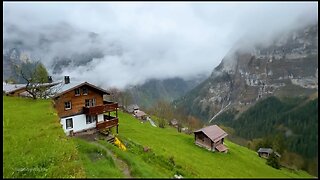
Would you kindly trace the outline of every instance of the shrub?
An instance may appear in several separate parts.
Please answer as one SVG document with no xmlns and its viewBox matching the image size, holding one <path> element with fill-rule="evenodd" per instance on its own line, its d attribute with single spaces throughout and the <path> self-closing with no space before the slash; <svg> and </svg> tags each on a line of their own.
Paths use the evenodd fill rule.
<svg viewBox="0 0 320 180">
<path fill-rule="evenodd" d="M 266 163 L 270 166 L 274 167 L 272 168 L 280 169 L 280 165 L 279 160 L 275 153 L 273 151 L 272 155 L 271 153 Z"/>
</svg>

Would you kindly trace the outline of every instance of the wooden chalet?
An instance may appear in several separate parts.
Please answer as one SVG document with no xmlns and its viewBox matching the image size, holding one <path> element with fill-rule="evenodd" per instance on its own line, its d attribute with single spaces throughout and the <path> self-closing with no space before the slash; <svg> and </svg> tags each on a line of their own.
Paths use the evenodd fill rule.
<svg viewBox="0 0 320 180">
<path fill-rule="evenodd" d="M 169 123 L 169 125 L 174 126 L 172 127 L 178 128 L 178 121 L 176 119 L 172 119 Z"/>
<path fill-rule="evenodd" d="M 129 113 L 133 113 L 137 110 L 139 110 L 139 106 L 136 104 L 130 104 L 126 109 L 127 112 Z"/>
<path fill-rule="evenodd" d="M 205 148 L 212 151 L 225 152 L 229 151 L 228 150 L 228 148 L 223 144 L 224 140 L 224 139 L 228 134 L 219 127 L 216 125 L 213 125 L 194 131 L 195 139 L 195 144 L 197 145 Z"/>
<path fill-rule="evenodd" d="M 102 130 L 109 129 L 116 126 L 116 131 L 118 134 L 118 112 L 117 114 L 118 103 L 103 100 L 103 95 L 111 95 L 106 91 L 98 87 L 87 82 L 79 83 L 70 83 L 70 80 L 65 78 L 65 83 L 58 94 L 53 97 L 54 102 L 54 106 L 58 113 L 63 129 L 67 135 L 79 132 L 81 132 L 93 129 Z M 111 112 L 115 112 L 115 116 L 111 116 Z"/>
<path fill-rule="evenodd" d="M 144 120 L 146 120 L 147 116 L 147 114 L 143 111 L 139 110 L 135 110 L 134 112 L 134 116 L 139 119 Z"/>
</svg>

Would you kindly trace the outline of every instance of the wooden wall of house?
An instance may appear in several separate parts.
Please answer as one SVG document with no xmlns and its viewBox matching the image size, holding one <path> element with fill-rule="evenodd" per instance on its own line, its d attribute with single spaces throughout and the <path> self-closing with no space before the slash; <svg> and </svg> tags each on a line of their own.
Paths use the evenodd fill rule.
<svg viewBox="0 0 320 180">
<path fill-rule="evenodd" d="M 205 134 L 201 133 L 197 133 L 195 134 L 196 138 L 196 142 L 200 143 L 200 144 L 204 145 L 209 148 L 211 148 L 211 139 L 206 136 Z"/>
<path fill-rule="evenodd" d="M 259 155 L 260 157 L 267 158 L 269 157 L 269 154 L 267 153 L 260 152 Z"/>
<path fill-rule="evenodd" d="M 96 99 L 96 106 L 103 105 L 103 93 L 89 86 L 85 85 L 80 87 L 80 94 L 79 96 L 75 96 L 75 90 L 72 90 L 64 94 L 59 97 L 54 99 L 54 106 L 56 109 L 58 113 L 59 117 L 72 116 L 70 115 L 78 114 L 82 113 L 83 109 L 84 106 L 85 108 L 85 99 Z M 68 102 L 66 101 L 71 101 L 71 109 L 67 110 L 65 110 L 65 102 Z M 88 89 L 88 93 L 87 95 L 83 95 L 82 90 L 83 86 L 84 87 Z"/>
</svg>

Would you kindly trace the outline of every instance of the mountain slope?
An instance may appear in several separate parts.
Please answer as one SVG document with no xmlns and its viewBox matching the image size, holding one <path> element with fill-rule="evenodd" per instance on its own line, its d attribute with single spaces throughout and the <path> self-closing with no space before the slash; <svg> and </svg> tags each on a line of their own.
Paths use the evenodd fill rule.
<svg viewBox="0 0 320 180">
<path fill-rule="evenodd" d="M 165 100 L 171 102 L 175 99 L 179 98 L 184 95 L 190 90 L 203 81 L 206 77 L 204 75 L 200 75 L 196 77 L 193 77 L 195 78 L 189 80 L 185 80 L 181 78 L 170 78 L 162 80 L 154 79 L 149 80 L 143 84 L 141 85 L 133 86 L 126 89 L 131 95 L 133 99 L 133 103 L 135 103 L 144 108 L 149 108 L 153 106 L 158 100 Z"/>
<path fill-rule="evenodd" d="M 275 39 L 271 45 L 255 45 L 252 49 L 234 48 L 213 71 L 210 77 L 193 90 L 174 102 L 176 106 L 186 110 L 186 112 L 199 117 L 204 121 L 208 121 L 223 108 L 229 104 L 240 112 L 244 111 L 261 99 L 274 95 L 279 97 L 288 96 L 298 96 L 309 95 L 317 91 L 318 87 L 318 26 L 316 24 L 282 35 Z"/>
<path fill-rule="evenodd" d="M 265 137 L 271 134 L 276 134 L 281 133 L 286 139 L 286 143 L 288 147 L 288 150 L 301 154 L 307 158 L 312 158 L 317 157 L 317 143 L 318 139 L 317 135 L 318 131 L 318 99 L 311 100 L 307 100 L 304 98 L 288 98 L 281 100 L 275 97 L 270 97 L 259 102 L 254 106 L 253 106 L 243 113 L 237 118 L 234 116 L 230 116 L 231 111 L 229 111 L 229 117 L 224 119 L 222 115 L 215 120 L 214 123 L 222 124 L 234 128 L 237 135 L 246 139 L 261 138 Z"/>
<path fill-rule="evenodd" d="M 250 140 L 261 138 L 266 139 L 269 137 L 275 140 L 277 133 L 285 137 L 286 145 L 285 149 L 291 152 L 297 153 L 303 157 L 301 161 L 306 164 L 300 166 L 317 175 L 317 160 L 318 156 L 317 151 L 318 117 L 317 100 L 313 100 L 316 93 L 317 98 L 318 84 L 318 24 L 314 24 L 282 35 L 278 37 L 270 45 L 256 45 L 252 48 L 234 48 L 213 71 L 210 77 L 192 90 L 183 97 L 173 102 L 176 107 L 182 110 L 187 114 L 195 115 L 208 124 L 217 123 L 233 128 L 236 136 Z"/>
</svg>

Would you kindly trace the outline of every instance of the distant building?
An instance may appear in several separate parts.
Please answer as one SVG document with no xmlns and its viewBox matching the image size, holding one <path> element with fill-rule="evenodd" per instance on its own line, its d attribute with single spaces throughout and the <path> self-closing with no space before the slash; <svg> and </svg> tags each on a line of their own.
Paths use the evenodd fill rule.
<svg viewBox="0 0 320 180">
<path fill-rule="evenodd" d="M 216 125 L 213 125 L 194 131 L 195 139 L 195 144 L 208 149 L 209 150 L 213 151 L 217 150 L 219 152 L 227 152 L 228 150 L 228 148 L 223 144 L 224 140 L 224 139 L 228 134 L 219 127 Z"/>
<path fill-rule="evenodd" d="M 135 110 L 134 112 L 134 116 L 137 118 L 142 120 L 146 120 L 147 116 L 148 115 L 144 112 L 140 110 Z"/>
<path fill-rule="evenodd" d="M 258 153 L 259 157 L 268 158 L 269 158 L 270 154 L 274 153 L 272 152 L 274 151 L 270 148 L 259 148 Z M 281 155 L 279 154 L 280 153 L 274 152 L 277 157 L 281 157 Z"/>
<path fill-rule="evenodd" d="M 28 97 L 32 97 L 30 93 L 27 92 L 27 84 L 10 84 L 3 82 L 3 92 L 8 96 L 17 96 Z M 52 83 L 47 83 L 37 84 L 36 87 L 47 87 L 45 88 L 49 89 L 54 86 L 60 84 L 60 82 L 50 82 Z"/>
<path fill-rule="evenodd" d="M 169 123 L 170 125 L 176 128 L 178 127 L 178 121 L 176 119 L 172 119 Z"/>
<path fill-rule="evenodd" d="M 135 110 L 139 110 L 139 106 L 136 104 L 133 104 L 129 105 L 126 109 L 126 111 L 129 113 L 134 113 Z"/>
</svg>

